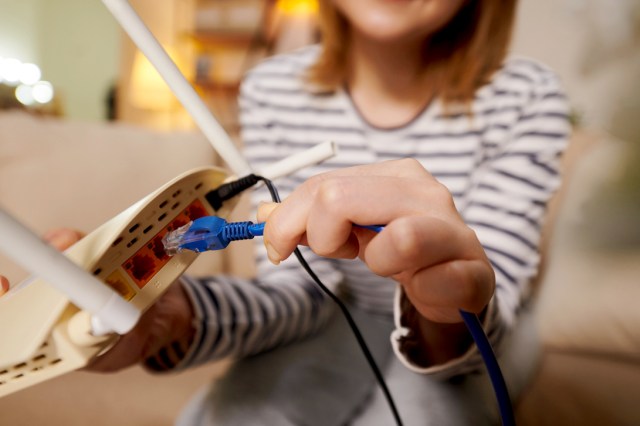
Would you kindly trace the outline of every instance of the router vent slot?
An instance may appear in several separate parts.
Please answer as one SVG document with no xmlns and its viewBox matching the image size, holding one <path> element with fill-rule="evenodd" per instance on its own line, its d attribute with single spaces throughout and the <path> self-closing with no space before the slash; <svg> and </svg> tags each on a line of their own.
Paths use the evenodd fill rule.
<svg viewBox="0 0 640 426">
<path fill-rule="evenodd" d="M 43 344 L 35 355 L 29 359 L 9 367 L 3 367 L 0 371 L 0 386 L 10 384 L 11 382 L 19 380 L 31 374 L 37 373 L 39 371 L 44 370 L 62 362 L 63 360 L 59 357 L 54 349 L 54 346 L 48 341 Z"/>
</svg>

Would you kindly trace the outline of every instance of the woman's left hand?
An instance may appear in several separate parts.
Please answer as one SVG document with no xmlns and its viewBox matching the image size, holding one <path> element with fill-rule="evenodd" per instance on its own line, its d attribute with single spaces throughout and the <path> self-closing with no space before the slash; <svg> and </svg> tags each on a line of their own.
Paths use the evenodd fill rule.
<svg viewBox="0 0 640 426">
<path fill-rule="evenodd" d="M 493 270 L 473 230 L 466 225 L 456 209 L 450 192 L 415 160 L 406 159 L 348 168 L 317 175 L 300 186 L 281 204 L 266 204 L 259 207 L 258 220 L 267 222 L 264 234 L 264 239 L 271 262 L 277 263 L 287 258 L 299 244 L 307 245 L 318 255 L 335 258 L 354 258 L 358 256 L 378 275 L 392 277 L 401 284 L 410 302 L 425 319 L 438 323 L 455 323 L 461 321 L 459 309 L 479 313 L 486 307 L 494 291 L 495 281 Z M 385 228 L 379 234 L 353 225 L 385 224 Z"/>
</svg>

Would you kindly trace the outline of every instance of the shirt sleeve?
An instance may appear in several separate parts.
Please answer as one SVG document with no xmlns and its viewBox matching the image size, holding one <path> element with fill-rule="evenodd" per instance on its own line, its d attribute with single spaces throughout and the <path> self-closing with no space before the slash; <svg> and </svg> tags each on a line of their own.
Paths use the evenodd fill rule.
<svg viewBox="0 0 640 426">
<path fill-rule="evenodd" d="M 567 99 L 556 76 L 548 70 L 536 68 L 535 78 L 512 70 L 512 79 L 527 80 L 530 88 L 522 97 L 523 101 L 502 142 L 486 149 L 484 158 L 472 175 L 472 186 L 459 208 L 464 220 L 476 233 L 494 269 L 496 278 L 496 290 L 487 308 L 483 326 L 494 349 L 500 354 L 502 341 L 516 323 L 518 310 L 530 294 L 530 283 L 539 272 L 541 231 L 548 202 L 560 184 L 559 161 L 570 136 L 569 109 Z M 395 303 L 396 328 L 391 337 L 395 352 L 407 367 L 417 372 L 446 378 L 465 373 L 482 367 L 482 360 L 474 344 L 463 355 L 444 364 L 423 368 L 413 363 L 402 350 L 401 341 L 413 332 L 402 323 L 401 290 L 397 291 Z M 505 127 L 504 120 L 499 125 Z"/>
</svg>

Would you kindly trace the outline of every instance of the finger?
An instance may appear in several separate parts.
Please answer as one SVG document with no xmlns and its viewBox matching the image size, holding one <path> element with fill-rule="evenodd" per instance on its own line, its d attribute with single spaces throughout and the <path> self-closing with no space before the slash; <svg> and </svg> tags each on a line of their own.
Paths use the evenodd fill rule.
<svg viewBox="0 0 640 426">
<path fill-rule="evenodd" d="M 301 242 L 301 244 L 309 246 L 315 253 L 323 257 L 341 259 L 353 259 L 357 257 L 361 251 L 359 239 L 354 232 L 348 232 L 346 235 L 346 239 L 343 241 L 332 250 L 320 250 L 309 242 Z"/>
<path fill-rule="evenodd" d="M 408 297 L 419 312 L 428 319 L 439 321 L 432 316 L 439 309 L 448 308 L 477 313 L 481 312 L 488 303 L 493 294 L 495 287 L 495 279 L 491 267 L 484 260 L 455 260 L 417 271 L 414 275 L 399 278 Z"/>
<path fill-rule="evenodd" d="M 433 208 L 425 201 L 430 199 L 429 192 L 433 189 L 421 181 L 410 181 L 398 178 L 375 176 L 355 176 L 348 179 L 336 178 L 313 179 L 304 184 L 293 193 L 279 206 L 271 212 L 264 233 L 280 260 L 288 257 L 300 240 L 301 236 L 306 233 L 309 244 L 314 251 L 321 253 L 334 253 L 348 240 L 352 223 L 367 224 L 387 223 L 399 216 L 420 214 Z"/>
<path fill-rule="evenodd" d="M 376 163 L 339 169 L 321 174 L 330 177 L 336 177 L 379 176 L 405 178 L 421 178 L 419 179 L 429 178 L 435 180 L 417 160 L 410 158 L 384 161 Z"/>
<path fill-rule="evenodd" d="M 406 271 L 414 271 L 452 260 L 485 258 L 483 250 L 474 232 L 463 223 L 447 221 L 431 216 L 407 216 L 395 220 L 388 224 L 379 235 L 368 244 L 362 258 L 371 270 L 375 273 L 382 276 L 391 276 Z"/>
<path fill-rule="evenodd" d="M 278 203 L 272 202 L 266 203 L 268 202 L 263 202 L 259 204 L 257 211 L 257 221 L 260 222 L 266 222 L 271 213 L 278 205 Z"/>
<path fill-rule="evenodd" d="M 119 339 L 108 351 L 94 359 L 85 369 L 97 372 L 115 372 L 138 363 L 142 360 L 144 352 L 145 345 L 148 339 L 149 331 L 152 325 L 155 308 L 155 304 L 146 312 L 142 316 L 134 328 L 128 333 L 119 337 Z"/>
<path fill-rule="evenodd" d="M 9 291 L 10 288 L 8 279 L 5 277 L 4 276 L 0 276 L 0 296 Z"/>
<path fill-rule="evenodd" d="M 118 371 L 136 364 L 141 360 L 142 354 L 142 349 L 140 339 L 136 334 L 130 333 L 120 338 L 117 343 L 104 354 L 94 359 L 85 369 L 89 371 L 98 372 L 109 373 Z"/>
<path fill-rule="evenodd" d="M 52 246 L 61 251 L 65 250 L 70 247 L 85 236 L 82 232 L 73 229 L 67 228 L 58 228 L 46 232 L 43 236 L 44 241 L 45 241 Z"/>
<path fill-rule="evenodd" d="M 269 214 L 279 212 L 265 229 L 265 239 L 270 259 L 276 263 L 288 257 L 300 240 L 305 231 L 305 224 L 309 209 L 318 187 L 328 180 L 343 177 L 353 178 L 357 177 L 368 179 L 373 176 L 384 177 L 394 177 L 398 178 L 409 177 L 435 182 L 434 178 L 414 159 L 403 159 L 347 168 L 316 175 L 308 180 L 283 202 L 284 208 L 270 209 Z M 321 250 L 327 253 L 335 252 L 335 250 Z"/>
</svg>

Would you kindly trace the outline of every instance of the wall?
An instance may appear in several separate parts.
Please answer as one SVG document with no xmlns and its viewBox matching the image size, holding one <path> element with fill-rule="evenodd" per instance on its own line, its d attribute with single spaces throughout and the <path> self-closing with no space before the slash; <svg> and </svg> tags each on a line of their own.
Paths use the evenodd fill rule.
<svg viewBox="0 0 640 426">
<path fill-rule="evenodd" d="M 44 78 L 52 81 L 63 97 L 68 117 L 93 120 L 104 117 L 106 91 L 118 74 L 121 40 L 119 27 L 100 0 L 0 0 L 0 56 L 13 56 L 40 64 L 44 72 Z M 575 110 L 587 125 L 595 127 L 608 127 L 616 106 L 612 92 L 621 90 L 619 82 L 630 78 L 628 65 L 624 61 L 612 62 L 589 74 L 585 74 L 583 68 L 585 57 L 593 53 L 589 41 L 589 27 L 582 9 L 594 0 L 520 0 L 517 23 L 513 47 L 513 52 L 535 58 L 551 66 L 562 78 L 571 98 Z M 149 23 L 167 20 L 152 15 L 171 10 L 176 0 L 137 0 L 132 3 Z M 129 71 L 131 66 L 131 47 L 125 47 L 129 50 L 122 57 L 128 63 L 120 69 Z M 155 31 L 161 31 L 162 26 L 156 26 Z M 152 4 L 164 5 L 155 8 Z"/>
<path fill-rule="evenodd" d="M 604 38 L 612 39 L 626 18 L 625 14 L 634 0 L 617 0 L 613 2 L 606 0 L 520 0 L 519 9 L 513 43 L 513 52 L 535 58 L 548 65 L 559 74 L 568 93 L 575 112 L 579 115 L 583 125 L 601 130 L 606 129 L 625 139 L 629 139 L 636 131 L 630 127 L 633 123 L 620 123 L 619 117 L 626 116 L 633 110 L 637 116 L 640 97 L 637 81 L 640 48 L 631 41 L 626 47 L 622 42 L 615 55 L 605 52 Z"/>
<path fill-rule="evenodd" d="M 109 86 L 117 79 L 120 45 L 120 34 L 118 26 L 102 3 L 98 0 L 0 0 L 0 56 L 15 57 L 23 61 L 38 63 L 43 72 L 43 79 L 51 81 L 61 99 L 65 116 L 72 119 L 89 120 L 99 120 L 104 118 L 106 113 L 105 97 Z"/>
<path fill-rule="evenodd" d="M 119 58 L 120 40 L 119 27 L 100 0 L 40 0 L 41 6 L 40 26 L 42 36 L 40 40 L 42 66 L 48 77 L 63 97 L 67 116 L 74 119 L 95 120 L 104 118 L 106 113 L 105 97 L 109 88 L 117 79 Z"/>
<path fill-rule="evenodd" d="M 37 62 L 39 57 L 37 23 L 38 17 L 38 5 L 39 1 L 33 0 L 24 0 L 20 1 L 6 0 L 0 0 L 0 37 L 0 57 L 14 57 L 20 59 L 25 62 Z"/>
</svg>

